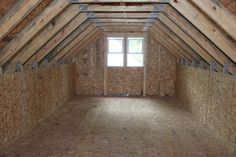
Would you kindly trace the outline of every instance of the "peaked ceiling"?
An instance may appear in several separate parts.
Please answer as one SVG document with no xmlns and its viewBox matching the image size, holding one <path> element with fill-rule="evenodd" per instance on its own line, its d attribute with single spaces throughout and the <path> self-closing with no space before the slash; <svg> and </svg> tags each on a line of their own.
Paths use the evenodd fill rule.
<svg viewBox="0 0 236 157">
<path fill-rule="evenodd" d="M 213 67 L 218 71 L 222 71 L 224 67 L 229 69 L 232 74 L 236 73 L 235 65 L 236 61 L 236 0 L 149 0 L 50 0 L 24 0 L 20 1 L 14 0 L 0 1 L 0 66 L 4 72 L 8 73 L 16 71 L 16 65 L 22 64 L 25 69 L 29 69 L 49 62 L 54 64 L 72 57 L 79 51 L 102 36 L 107 32 L 150 32 L 155 35 L 156 39 L 166 47 L 179 59 L 185 59 L 188 63 L 197 62 L 205 62 Z"/>
</svg>

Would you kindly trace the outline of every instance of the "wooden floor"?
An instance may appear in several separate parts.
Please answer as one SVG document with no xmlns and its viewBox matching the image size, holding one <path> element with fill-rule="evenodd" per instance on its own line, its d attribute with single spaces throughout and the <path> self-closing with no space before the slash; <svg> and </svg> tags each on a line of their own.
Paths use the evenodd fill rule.
<svg viewBox="0 0 236 157">
<path fill-rule="evenodd" d="M 14 146 L 0 155 L 6 157 L 228 157 L 226 150 L 205 127 L 193 118 L 191 114 L 177 106 L 174 100 L 169 99 L 147 98 L 113 98 L 79 97 L 61 108 L 48 119 L 34 129 L 31 134 L 18 141 Z"/>
</svg>

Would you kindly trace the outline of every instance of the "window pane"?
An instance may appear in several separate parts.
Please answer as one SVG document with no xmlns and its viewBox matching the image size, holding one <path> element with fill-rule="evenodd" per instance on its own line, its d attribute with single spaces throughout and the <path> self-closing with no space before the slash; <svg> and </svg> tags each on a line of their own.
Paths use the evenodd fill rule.
<svg viewBox="0 0 236 157">
<path fill-rule="evenodd" d="M 128 52 L 131 53 L 143 53 L 143 38 L 128 38 Z"/>
<path fill-rule="evenodd" d="M 123 66 L 123 61 L 124 63 L 123 59 L 124 61 L 123 54 L 108 54 L 108 66 Z"/>
<path fill-rule="evenodd" d="M 109 52 L 110 53 L 122 53 L 123 51 L 123 38 L 108 38 Z"/>
<path fill-rule="evenodd" d="M 127 62 L 127 66 L 134 67 L 142 67 L 143 65 L 143 54 L 128 54 Z"/>
</svg>

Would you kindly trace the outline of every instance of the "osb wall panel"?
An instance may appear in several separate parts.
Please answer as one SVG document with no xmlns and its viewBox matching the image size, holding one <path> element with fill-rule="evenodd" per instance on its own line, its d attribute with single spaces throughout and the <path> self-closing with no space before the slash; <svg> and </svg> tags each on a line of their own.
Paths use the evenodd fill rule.
<svg viewBox="0 0 236 157">
<path fill-rule="evenodd" d="M 74 70 L 75 66 L 71 64 L 72 65 L 63 65 L 56 67 L 49 67 L 32 71 L 28 71 L 6 75 L 0 76 L 0 119 L 1 120 L 0 127 L 0 151 L 11 144 L 24 134 L 34 127 L 38 123 L 46 118 L 60 106 L 62 105 L 73 97 L 75 93 L 74 92 Z"/>
<path fill-rule="evenodd" d="M 205 70 L 188 66 L 178 65 L 177 71 L 176 94 L 178 98 L 193 114 L 193 115 L 209 128 L 224 144 L 228 146 L 229 150 L 236 153 L 235 147 L 236 133 L 236 107 L 235 103 L 236 89 L 235 87 L 236 81 L 235 77 L 230 76 L 219 73 L 211 73 Z"/>
<path fill-rule="evenodd" d="M 143 68 L 120 68 L 116 67 L 114 68 L 108 67 L 107 70 L 107 94 L 110 95 L 122 95 L 126 94 L 131 95 L 142 95 L 143 93 Z"/>
<path fill-rule="evenodd" d="M 104 95 L 104 78 L 106 83 L 105 85 L 107 94 L 110 95 L 123 95 L 127 94 L 132 95 L 142 95 L 144 90 L 144 68 L 138 68 L 124 67 L 120 68 L 116 67 L 114 68 L 106 66 L 104 61 L 105 49 L 105 37 L 103 37 L 98 40 L 90 45 L 84 50 L 78 53 L 74 58 L 77 64 L 76 69 L 76 87 L 78 95 Z M 147 53 L 146 57 L 147 62 L 146 71 L 146 87 L 147 95 L 152 95 L 173 96 L 175 93 L 176 67 L 176 58 L 150 34 L 148 37 L 147 42 L 148 43 L 146 53 Z M 104 67 L 106 67 L 106 73 L 106 77 L 104 74 Z"/>
<path fill-rule="evenodd" d="M 146 94 L 149 95 L 159 95 L 164 96 L 168 95 L 172 96 L 175 94 L 175 90 L 176 70 L 176 58 L 162 45 L 157 41 L 151 33 L 149 33 L 148 36 L 146 56 Z"/>
<path fill-rule="evenodd" d="M 81 52 L 78 52 L 76 56 L 75 55 L 75 60 L 77 64 L 76 69 L 76 84 L 77 94 L 80 95 L 103 95 L 104 91 L 104 51 L 105 53 L 104 47 L 104 43 L 105 37 L 103 37 L 93 43 L 87 48 Z"/>
</svg>

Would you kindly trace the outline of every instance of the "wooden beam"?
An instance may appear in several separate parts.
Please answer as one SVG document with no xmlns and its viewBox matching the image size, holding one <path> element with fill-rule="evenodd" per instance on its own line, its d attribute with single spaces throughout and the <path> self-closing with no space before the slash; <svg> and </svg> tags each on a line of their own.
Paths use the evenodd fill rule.
<svg viewBox="0 0 236 157">
<path fill-rule="evenodd" d="M 37 61 L 40 62 L 44 59 L 46 58 L 50 61 L 58 54 L 68 45 L 72 42 L 73 42 L 74 38 L 75 40 L 79 35 L 80 34 L 90 26 L 91 26 L 91 23 L 87 21 L 85 22 L 81 25 L 74 31 L 64 40 L 55 48 L 46 56 L 42 59 Z M 29 64 L 28 62 L 23 66 L 26 66 L 26 70 L 27 69 L 32 65 L 27 65 Z"/>
<path fill-rule="evenodd" d="M 75 28 L 77 23 L 80 23 L 86 20 L 87 15 L 83 13 L 82 18 L 78 18 L 81 17 L 81 16 L 77 16 L 79 13 L 79 5 L 72 5 L 66 9 L 61 15 L 54 19 L 52 23 L 45 28 L 26 46 L 17 53 L 14 57 L 15 58 L 10 59 L 11 64 L 17 64 L 15 63 L 20 62 L 23 64 L 39 50 L 40 50 L 46 53 L 48 49 L 44 46 L 45 44 L 49 45 L 47 43 L 54 35 L 59 36 L 65 35 L 69 32 L 74 30 Z M 64 28 L 63 27 L 68 24 L 70 27 L 72 22 L 71 21 L 73 18 L 73 21 L 78 20 L 72 24 L 74 24 L 69 30 Z M 5 71 L 8 72 L 14 72 L 15 70 L 16 69 L 6 68 Z M 58 40 L 62 39 L 60 38 L 53 38 L 53 44 L 56 44 Z M 61 28 L 63 32 L 59 33 L 57 32 L 61 30 Z"/>
<path fill-rule="evenodd" d="M 167 41 L 170 39 L 166 40 L 168 38 L 167 36 L 165 40 L 164 38 L 162 37 L 166 35 L 164 34 L 160 34 L 162 33 L 157 30 L 155 26 L 154 26 L 150 28 L 150 30 L 156 39 L 168 49 L 169 49 L 172 54 L 179 58 L 183 58 L 189 61 L 191 60 L 185 56 L 184 55 L 183 53 L 180 53 L 176 47 L 176 43 L 175 45 L 174 42 L 171 44 Z"/>
<path fill-rule="evenodd" d="M 32 65 L 34 61 L 38 61 L 36 62 L 38 63 L 50 52 L 58 45 L 67 37 L 77 28 L 85 21 L 87 20 L 87 15 L 85 13 L 81 13 L 76 17 L 67 25 L 62 29 L 52 38 L 44 45 L 40 49 L 36 54 L 34 57 L 30 56 L 32 58 L 27 58 L 23 63 L 27 62 L 28 65 Z"/>
<path fill-rule="evenodd" d="M 64 0 L 56 1 L 56 0 L 49 6 L 34 20 L 20 33 L 17 35 L 15 39 L 14 39 L 5 47 L 0 55 L 0 66 L 2 66 L 12 57 L 28 42 L 45 26 L 56 16 L 64 10 L 70 4 L 68 0 Z"/>
<path fill-rule="evenodd" d="M 116 5 L 118 6 L 110 5 L 106 5 L 93 4 L 89 5 L 81 6 L 81 11 L 84 12 L 136 12 L 149 12 L 154 11 L 158 12 L 163 10 L 164 6 L 165 5 L 157 5 L 159 4 L 151 5 L 147 4 L 143 5 L 138 5 L 124 6 Z"/>
<path fill-rule="evenodd" d="M 224 34 L 221 29 L 220 29 L 202 13 L 193 5 L 189 2 L 191 1 L 183 0 L 174 1 L 176 0 L 170 0 L 170 3 L 172 7 L 173 7 L 179 12 L 186 18 L 198 29 L 205 35 L 216 45 L 228 56 L 235 62 L 236 62 L 236 45 L 234 41 L 233 41 Z"/>
<path fill-rule="evenodd" d="M 114 28 L 103 28 L 101 29 L 105 32 L 123 32 L 121 31 L 126 32 L 142 32 L 143 31 L 144 32 L 145 31 L 143 27 L 130 28 L 126 27 L 127 28 L 123 27 L 124 28 L 120 27 L 122 28 L 116 27 Z"/>
<path fill-rule="evenodd" d="M 0 22 L 0 41 L 5 37 L 9 34 L 8 33 L 12 31 L 25 17 L 31 13 L 31 11 L 35 9 L 42 1 L 43 0 L 33 0 L 29 1 L 27 0 L 23 0 L 25 1 L 20 1 L 14 6 L 13 7 L 2 19 Z"/>
<path fill-rule="evenodd" d="M 88 36 L 87 36 L 80 42 L 69 52 L 62 58 L 66 60 L 70 59 L 69 60 L 73 58 L 73 56 L 74 56 L 78 53 L 82 51 L 88 46 L 92 43 L 94 42 L 103 36 L 105 34 L 102 31 L 98 30 L 96 32 L 92 34 L 91 32 Z"/>
<path fill-rule="evenodd" d="M 191 0 L 191 2 L 197 6 L 201 10 L 222 28 L 226 31 L 228 35 L 230 35 L 236 42 L 236 17 L 226 8 L 225 8 L 223 4 L 214 0 L 209 0 L 205 1 L 199 0 Z"/>
<path fill-rule="evenodd" d="M 172 31 L 161 22 L 158 19 L 155 23 L 155 24 L 158 28 L 159 30 L 164 32 L 166 34 L 172 39 L 179 45 L 191 56 L 195 59 L 197 60 L 197 59 L 201 57 L 188 45 L 179 37 Z"/>
<path fill-rule="evenodd" d="M 76 46 L 77 43 L 86 36 L 89 32 L 93 31 L 96 27 L 95 25 L 92 25 L 90 26 L 85 30 L 68 45 L 58 54 L 56 55 L 50 63 L 57 63 L 58 59 L 59 60 L 69 51 L 75 46 Z"/>
<path fill-rule="evenodd" d="M 230 66 L 234 65 L 234 63 L 224 55 L 225 54 L 210 41 L 199 31 L 190 23 L 176 11 L 172 8 L 169 6 L 170 7 L 166 7 L 163 13 L 170 19 L 178 26 L 187 34 L 194 40 L 204 49 L 214 58 L 223 66 L 226 64 L 230 65 Z"/>
<path fill-rule="evenodd" d="M 145 24 L 146 23 L 102 23 L 102 26 L 105 27 L 120 27 L 127 26 L 131 27 L 136 26 L 140 27 L 143 26 L 144 28 Z"/>
<path fill-rule="evenodd" d="M 70 0 L 70 2 L 74 4 L 79 4 L 77 3 L 81 4 L 86 3 L 84 4 L 95 3 L 167 3 L 170 1 L 168 0 Z"/>
<path fill-rule="evenodd" d="M 174 23 L 169 19 L 162 15 L 157 17 L 159 18 L 158 19 L 170 29 L 174 32 L 175 32 L 177 36 L 178 36 L 196 52 L 207 62 L 209 63 L 207 64 L 210 64 L 214 62 L 217 64 L 217 70 L 222 71 L 222 68 L 215 59 L 210 56 L 207 51 L 205 51 L 202 47 L 197 44 L 199 43 L 197 43 L 181 29 Z"/>
<path fill-rule="evenodd" d="M 148 19 L 90 19 L 91 22 L 98 23 L 143 23 L 148 22 Z"/>
<path fill-rule="evenodd" d="M 190 61 L 194 60 L 195 58 L 193 57 L 185 50 L 176 42 L 167 34 L 163 31 L 156 25 L 154 25 L 150 28 L 152 28 L 154 32 L 158 33 L 158 37 L 162 38 L 164 40 L 169 44 L 167 45 L 172 45 L 173 48 L 174 46 L 174 51 L 178 54 L 180 54 Z"/>
<path fill-rule="evenodd" d="M 93 14 L 89 14 L 91 15 L 90 18 L 102 18 L 100 19 L 105 18 L 119 18 L 117 19 L 121 18 L 119 19 L 124 18 L 129 18 L 129 19 L 133 18 L 137 19 L 142 18 L 140 19 L 147 18 L 156 18 L 153 14 L 153 16 L 149 14 L 151 13 L 95 13 Z"/>
</svg>

